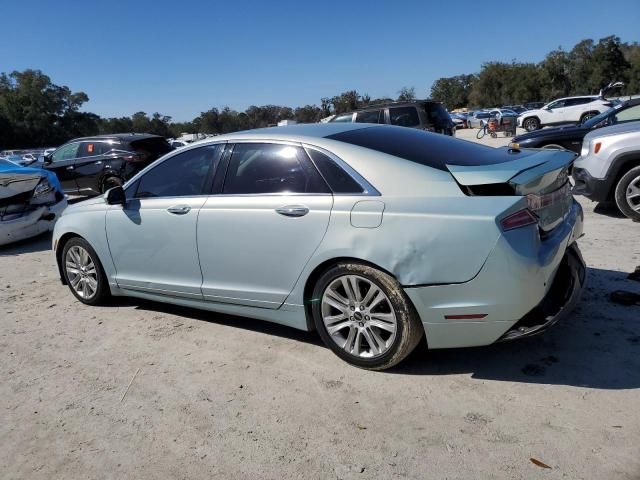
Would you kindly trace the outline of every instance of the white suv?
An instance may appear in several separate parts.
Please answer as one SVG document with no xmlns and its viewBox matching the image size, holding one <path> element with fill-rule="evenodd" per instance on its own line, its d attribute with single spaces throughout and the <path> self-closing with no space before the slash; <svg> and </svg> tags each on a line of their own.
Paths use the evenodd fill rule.
<svg viewBox="0 0 640 480">
<path fill-rule="evenodd" d="M 525 111 L 518 118 L 518 126 L 524 128 L 528 131 L 533 131 L 543 127 L 567 123 L 581 123 L 590 118 L 595 116 L 611 107 L 612 103 L 599 96 L 579 96 L 558 99 L 551 102 L 540 109 Z"/>
</svg>

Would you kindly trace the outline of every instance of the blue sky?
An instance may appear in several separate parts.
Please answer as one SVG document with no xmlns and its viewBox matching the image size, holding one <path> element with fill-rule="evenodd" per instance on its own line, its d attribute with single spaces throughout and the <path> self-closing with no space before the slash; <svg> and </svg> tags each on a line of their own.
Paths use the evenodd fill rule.
<svg viewBox="0 0 640 480">
<path fill-rule="evenodd" d="M 129 115 L 139 110 L 170 115 L 176 120 L 189 120 L 209 107 L 226 105 L 236 109 L 269 103 L 293 106 L 318 103 L 320 99 L 352 88 L 375 97 L 395 95 L 402 86 L 414 86 L 419 97 L 427 97 L 432 82 L 439 77 L 476 72 L 485 61 L 541 61 L 547 52 L 559 46 L 569 49 L 584 37 L 598 39 L 615 33 L 624 41 L 640 41 L 640 0 L 592 1 L 481 2 L 477 1 L 314 1 L 216 1 L 120 0 L 106 1 L 38 0 L 3 0 L 1 9 L 0 72 L 33 68 L 42 69 L 53 81 L 87 93 L 91 99 L 84 109 L 106 116 Z"/>
</svg>

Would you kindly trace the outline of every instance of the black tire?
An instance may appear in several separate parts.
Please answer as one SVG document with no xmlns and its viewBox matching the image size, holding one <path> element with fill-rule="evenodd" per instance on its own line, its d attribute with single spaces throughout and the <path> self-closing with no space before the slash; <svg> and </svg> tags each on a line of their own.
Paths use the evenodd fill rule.
<svg viewBox="0 0 640 480">
<path fill-rule="evenodd" d="M 123 186 L 124 182 L 121 178 L 115 176 L 112 176 L 105 178 L 102 183 L 102 194 L 106 193 L 109 189 L 120 186 L 120 187 Z"/>
<path fill-rule="evenodd" d="M 87 241 L 80 237 L 73 237 L 64 244 L 60 260 L 63 274 L 67 285 L 74 296 L 80 301 L 85 304 L 94 306 L 103 304 L 109 299 L 111 295 L 107 279 L 98 256 L 95 251 Z M 71 275 L 67 266 L 67 253 L 74 247 L 79 247 L 85 250 L 95 267 L 97 287 L 94 294 L 85 298 L 78 293 L 71 284 L 72 280 Z"/>
<path fill-rule="evenodd" d="M 342 262 L 328 269 L 318 280 L 314 288 L 312 299 L 319 299 L 313 302 L 311 310 L 316 327 L 323 341 L 335 354 L 348 363 L 361 368 L 372 370 L 385 370 L 397 364 L 409 355 L 420 341 L 424 333 L 424 328 L 415 309 L 397 281 L 390 275 L 370 266 L 358 263 Z M 384 293 L 395 315 L 396 326 L 395 337 L 385 352 L 372 358 L 363 358 L 346 351 L 331 337 L 323 320 L 322 309 L 322 300 L 326 290 L 335 280 L 346 275 L 357 276 L 362 278 L 374 285 Z M 371 313 L 372 320 L 375 315 Z"/>
<path fill-rule="evenodd" d="M 528 117 L 523 120 L 522 124 L 523 128 L 529 132 L 534 131 L 540 129 L 540 122 L 538 118 L 536 117 Z"/>
<path fill-rule="evenodd" d="M 486 128 L 485 126 L 481 126 L 476 135 L 476 138 L 479 139 L 483 138 L 486 133 Z"/>
<path fill-rule="evenodd" d="M 640 222 L 640 197 L 631 197 L 627 196 L 639 191 L 636 189 L 640 188 L 640 166 L 636 166 L 623 175 L 617 184 L 615 190 L 615 200 L 618 207 L 623 214 L 634 221 Z"/>
</svg>

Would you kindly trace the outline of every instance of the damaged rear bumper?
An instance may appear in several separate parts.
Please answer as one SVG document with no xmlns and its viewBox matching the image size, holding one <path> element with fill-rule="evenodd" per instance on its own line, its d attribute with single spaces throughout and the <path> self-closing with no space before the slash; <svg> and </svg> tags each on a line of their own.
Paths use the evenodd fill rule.
<svg viewBox="0 0 640 480">
<path fill-rule="evenodd" d="M 568 316 L 579 301 L 586 279 L 586 266 L 578 248 L 575 244 L 569 247 L 561 263 L 551 286 L 547 294 L 539 304 L 522 318 L 500 338 L 497 342 L 508 341 L 531 336 L 542 332 Z"/>
<path fill-rule="evenodd" d="M 0 221 L 0 246 L 6 245 L 21 240 L 33 237 L 45 232 L 52 230 L 56 221 L 67 206 L 67 200 L 65 198 L 52 205 L 39 207 L 17 218 L 10 220 Z"/>
</svg>

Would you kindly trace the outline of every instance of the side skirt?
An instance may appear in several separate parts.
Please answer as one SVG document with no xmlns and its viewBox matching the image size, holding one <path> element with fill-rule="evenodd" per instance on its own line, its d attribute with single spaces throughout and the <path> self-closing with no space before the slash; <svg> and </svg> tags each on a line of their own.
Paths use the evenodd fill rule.
<svg viewBox="0 0 640 480">
<path fill-rule="evenodd" d="M 224 314 L 247 317 L 272 322 L 305 331 L 309 331 L 306 320 L 304 307 L 296 305 L 284 304 L 278 309 L 271 309 L 207 301 L 203 300 L 163 295 L 120 288 L 115 285 L 111 284 L 110 287 L 112 295 L 117 296 L 125 296 L 139 298 L 146 300 L 176 305 Z"/>
</svg>

